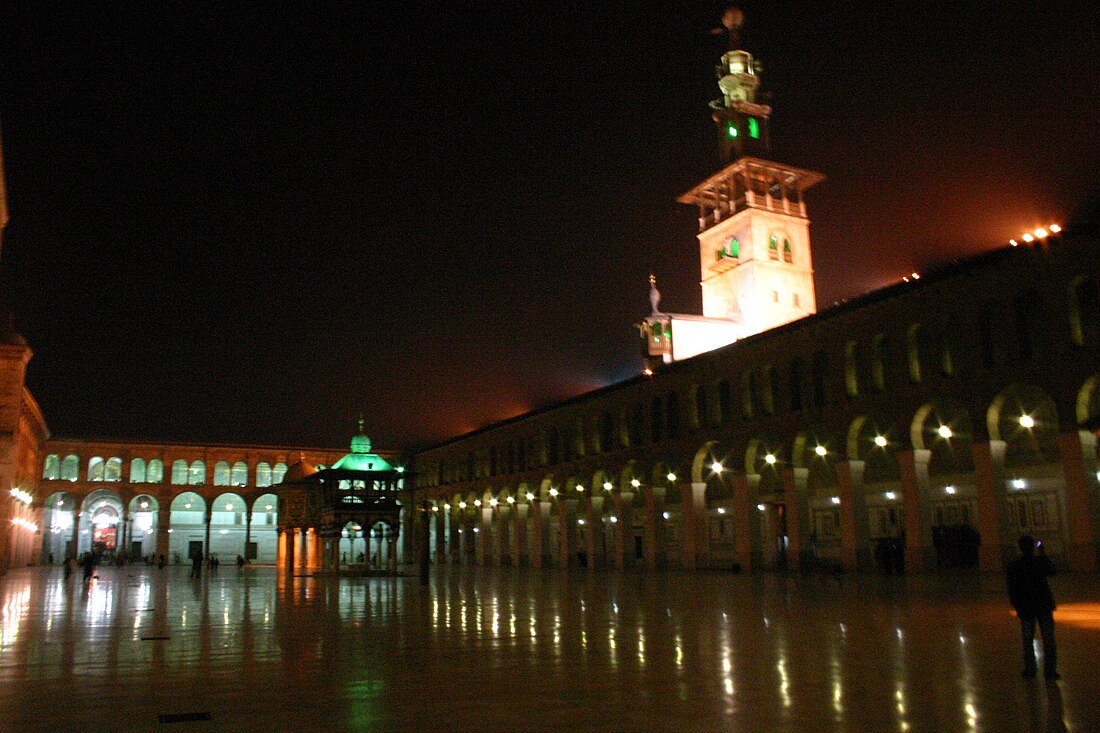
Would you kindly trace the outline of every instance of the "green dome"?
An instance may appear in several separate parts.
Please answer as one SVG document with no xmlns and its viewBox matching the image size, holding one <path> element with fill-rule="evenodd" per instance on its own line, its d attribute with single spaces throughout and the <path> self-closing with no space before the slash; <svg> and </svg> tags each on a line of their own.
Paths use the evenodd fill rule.
<svg viewBox="0 0 1100 733">
<path fill-rule="evenodd" d="M 364 420 L 361 416 L 358 422 L 358 434 L 351 439 L 350 447 L 351 452 L 341 458 L 331 466 L 334 469 L 377 472 L 382 471 L 392 471 L 394 467 L 378 455 L 370 453 L 372 445 L 370 438 L 364 432 Z"/>
</svg>

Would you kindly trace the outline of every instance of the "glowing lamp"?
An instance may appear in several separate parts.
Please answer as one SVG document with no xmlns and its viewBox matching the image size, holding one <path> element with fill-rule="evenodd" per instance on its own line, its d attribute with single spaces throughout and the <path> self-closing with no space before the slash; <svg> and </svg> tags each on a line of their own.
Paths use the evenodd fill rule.
<svg viewBox="0 0 1100 733">
<path fill-rule="evenodd" d="M 1029 233 L 1026 233 L 1022 235 L 1022 239 L 1026 242 L 1030 243 L 1030 242 L 1034 241 L 1034 239 L 1033 235 Z"/>
<path fill-rule="evenodd" d="M 514 496 L 508 496 L 506 500 L 508 504 L 515 504 L 516 500 Z"/>
<path fill-rule="evenodd" d="M 946 425 L 942 425 L 938 428 L 937 432 L 939 436 L 945 439 L 949 439 L 954 435 L 950 427 Z"/>
<path fill-rule="evenodd" d="M 956 487 L 952 485 L 949 485 L 944 488 L 945 493 L 952 495 L 956 495 Z"/>
<path fill-rule="evenodd" d="M 531 492 L 526 492 L 525 496 L 528 501 L 533 501 L 535 495 Z"/>
<path fill-rule="evenodd" d="M 1035 422 L 1033 418 L 1029 415 L 1024 414 L 1019 417 L 1019 423 L 1022 427 L 1026 429 L 1030 429 L 1035 426 Z"/>
<path fill-rule="evenodd" d="M 1061 228 L 1058 224 L 1053 224 L 1049 226 L 1049 231 L 1052 233 L 1057 233 L 1061 232 Z"/>
<path fill-rule="evenodd" d="M 439 510 L 439 509 L 438 505 L 433 505 L 432 507 L 432 511 L 434 512 L 438 512 Z"/>
<path fill-rule="evenodd" d="M 475 507 L 479 507 L 482 505 L 482 501 L 480 499 L 476 499 L 474 503 Z"/>
<path fill-rule="evenodd" d="M 819 445 L 815 447 L 815 453 L 819 456 L 823 457 L 827 455 L 827 449 L 823 446 Z"/>
<path fill-rule="evenodd" d="M 776 464 L 777 460 L 776 455 L 769 453 L 765 455 L 764 459 L 767 464 L 772 465 Z"/>
<path fill-rule="evenodd" d="M 761 503 L 757 504 L 757 508 L 760 512 L 764 512 L 766 508 L 765 504 Z"/>
<path fill-rule="evenodd" d="M 720 514 L 725 514 L 726 511 L 724 507 L 718 507 L 717 509 L 717 513 Z"/>
<path fill-rule="evenodd" d="M 495 498 L 492 498 L 489 503 L 493 507 L 494 507 L 498 506 L 499 501 Z"/>
<path fill-rule="evenodd" d="M 640 486 L 640 481 L 635 478 L 630 481 L 632 487 L 637 488 Z"/>
<path fill-rule="evenodd" d="M 839 505 L 841 502 L 841 500 L 839 496 L 834 496 L 830 498 L 831 503 L 835 505 Z"/>
<path fill-rule="evenodd" d="M 1017 478 L 1012 481 L 1013 488 L 1021 490 L 1026 488 L 1026 481 L 1021 478 Z"/>
<path fill-rule="evenodd" d="M 607 481 L 603 483 L 603 489 L 607 491 L 610 491 L 613 487 L 612 483 L 608 481 Z"/>
<path fill-rule="evenodd" d="M 467 503 L 464 501 L 460 501 L 459 504 L 459 509 L 463 509 L 467 508 Z"/>
<path fill-rule="evenodd" d="M 669 482 L 674 482 L 678 479 L 677 478 L 676 474 L 672 472 L 669 472 L 666 477 Z"/>
<path fill-rule="evenodd" d="M 585 520 L 583 518 L 579 518 L 577 521 L 577 524 L 582 526 L 585 524 Z"/>
<path fill-rule="evenodd" d="M 874 439 L 875 445 L 879 447 L 885 447 L 888 443 L 887 439 L 881 435 L 877 435 Z"/>
<path fill-rule="evenodd" d="M 664 511 L 662 515 L 665 520 L 667 520 L 670 518 L 670 514 L 668 511 Z"/>
<path fill-rule="evenodd" d="M 1043 228 L 1039 228 L 1034 231 L 1034 236 L 1039 239 L 1047 238 L 1048 234 L 1047 230 Z"/>
<path fill-rule="evenodd" d="M 616 523 L 618 522 L 618 518 L 615 516 L 611 516 L 608 520 L 612 523 Z"/>
<path fill-rule="evenodd" d="M 711 465 L 712 472 L 717 473 L 722 473 L 724 469 L 723 465 L 719 461 L 714 461 Z"/>
<path fill-rule="evenodd" d="M 886 499 L 892 501 L 896 499 L 896 493 L 892 491 L 887 491 L 884 495 Z"/>
<path fill-rule="evenodd" d="M 581 492 L 585 491 L 584 490 L 584 486 L 580 484 L 577 484 L 575 488 L 576 488 L 576 491 Z"/>
<path fill-rule="evenodd" d="M 559 493 L 557 489 L 553 487 L 551 487 L 549 491 L 550 497 L 554 497 L 558 496 L 558 492 Z"/>
</svg>

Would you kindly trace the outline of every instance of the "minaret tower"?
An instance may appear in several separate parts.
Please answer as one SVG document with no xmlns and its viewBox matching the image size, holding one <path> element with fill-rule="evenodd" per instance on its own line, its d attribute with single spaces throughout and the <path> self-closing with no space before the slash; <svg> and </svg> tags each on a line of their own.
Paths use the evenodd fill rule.
<svg viewBox="0 0 1100 733">
<path fill-rule="evenodd" d="M 703 316 L 736 321 L 740 324 L 739 337 L 761 332 L 816 312 L 809 230 L 803 192 L 825 178 L 821 174 L 768 160 L 770 107 L 757 101 L 762 65 L 741 47 L 740 34 L 744 14 L 732 7 L 723 15 L 721 33 L 728 36 L 730 42 L 717 70 L 721 98 L 711 102 L 723 168 L 680 197 L 679 202 L 698 205 Z"/>
</svg>

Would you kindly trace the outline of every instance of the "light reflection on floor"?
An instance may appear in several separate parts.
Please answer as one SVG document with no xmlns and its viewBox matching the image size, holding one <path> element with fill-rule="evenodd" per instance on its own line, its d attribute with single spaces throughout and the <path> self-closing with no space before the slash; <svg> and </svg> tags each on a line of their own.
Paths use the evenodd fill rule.
<svg viewBox="0 0 1100 733">
<path fill-rule="evenodd" d="M 165 724 L 172 731 L 209 730 L 570 730 L 1017 731 L 1100 730 L 1100 633 L 1100 579 L 1080 577 L 1056 578 L 1062 682 L 1052 686 L 1019 680 L 1018 624 L 1008 609 L 1000 577 L 786 579 L 715 574 L 613 575 L 598 573 L 441 571 L 426 590 L 414 579 L 337 579 L 278 576 L 273 569 L 226 570 L 193 582 L 182 567 L 163 570 L 103 568 L 87 589 L 76 576 L 65 584 L 59 569 L 19 569 L 0 580 L 0 730 L 156 730 L 159 715 L 210 712 L 212 721 Z"/>
</svg>

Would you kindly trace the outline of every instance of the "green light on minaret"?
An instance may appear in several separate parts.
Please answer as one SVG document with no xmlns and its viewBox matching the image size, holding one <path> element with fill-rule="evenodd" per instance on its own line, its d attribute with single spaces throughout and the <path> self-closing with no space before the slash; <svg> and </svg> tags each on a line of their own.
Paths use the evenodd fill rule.
<svg viewBox="0 0 1100 733">
<path fill-rule="evenodd" d="M 730 123 L 727 128 L 727 133 L 728 137 L 732 138 L 736 138 L 738 135 L 738 130 L 735 124 Z"/>
<path fill-rule="evenodd" d="M 755 117 L 748 117 L 748 128 L 750 136 L 755 139 L 759 139 L 760 135 L 760 131 L 758 122 Z"/>
</svg>

